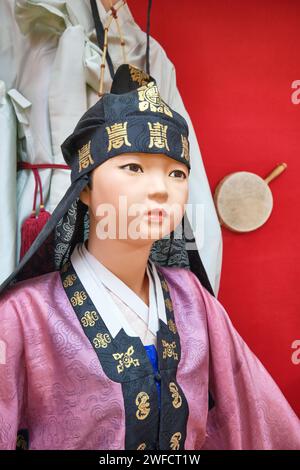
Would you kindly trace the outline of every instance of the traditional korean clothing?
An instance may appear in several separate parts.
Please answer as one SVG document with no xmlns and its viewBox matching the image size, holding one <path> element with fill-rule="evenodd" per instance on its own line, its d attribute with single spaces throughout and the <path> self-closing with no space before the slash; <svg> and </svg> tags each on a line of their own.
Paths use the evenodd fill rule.
<svg viewBox="0 0 300 470">
<path fill-rule="evenodd" d="M 156 266 L 163 293 L 166 318 L 164 322 L 161 309 L 157 337 L 158 368 L 155 369 L 139 336 L 120 328 L 118 332 L 107 319 L 105 309 L 99 309 L 76 272 L 76 259 L 61 272 L 55 272 L 22 282 L 7 292 L 0 302 L 1 331 L 0 336 L 0 449 L 12 449 L 16 447 L 17 433 L 22 444 L 27 436 L 29 449 L 162 449 L 166 450 L 201 449 L 300 449 L 300 425 L 297 417 L 271 377 L 234 329 L 224 308 L 201 284 L 196 276 L 187 269 L 174 267 L 164 268 Z M 160 406 L 157 385 L 161 388 Z"/>
<path fill-rule="evenodd" d="M 85 245 L 88 235 L 87 207 L 77 198 L 89 182 L 91 171 L 109 159 L 125 152 L 162 153 L 190 168 L 188 126 L 185 120 L 162 100 L 153 78 L 125 65 L 117 72 L 112 94 L 106 94 L 82 116 L 72 133 L 61 146 L 67 164 L 71 167 L 71 185 L 44 228 L 13 273 L 1 287 L 0 314 L 0 448 L 13 450 L 18 442 L 32 449 L 153 449 L 172 450 L 197 449 L 300 449 L 300 425 L 297 417 L 268 373 L 234 329 L 224 309 L 216 299 L 197 249 L 188 249 L 186 233 L 178 240 L 173 236 L 154 242 L 153 251 L 160 254 L 159 262 L 154 262 L 150 255 L 146 271 L 149 282 L 149 308 L 126 286 L 89 253 Z M 119 94 L 118 79 L 126 74 L 136 83 L 136 89 Z M 188 226 L 188 221 L 183 218 L 181 225 Z"/>
</svg>

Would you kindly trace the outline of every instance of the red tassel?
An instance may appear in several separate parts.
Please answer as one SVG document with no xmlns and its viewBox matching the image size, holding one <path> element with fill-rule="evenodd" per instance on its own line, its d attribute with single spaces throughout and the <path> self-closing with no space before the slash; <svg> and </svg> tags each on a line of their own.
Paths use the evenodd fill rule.
<svg viewBox="0 0 300 470">
<path fill-rule="evenodd" d="M 51 216 L 51 214 L 44 209 L 41 180 L 37 169 L 33 169 L 35 180 L 35 186 L 33 208 L 31 215 L 23 222 L 21 229 L 21 237 L 20 260 L 21 260 L 39 234 L 46 223 Z M 38 216 L 36 216 L 36 201 L 38 188 L 40 192 L 40 208 Z"/>
<path fill-rule="evenodd" d="M 52 215 L 43 208 L 40 208 L 39 216 L 38 214 L 37 218 L 34 212 L 26 219 L 22 225 L 21 230 L 21 240 L 20 259 L 22 259 L 48 220 Z"/>
</svg>

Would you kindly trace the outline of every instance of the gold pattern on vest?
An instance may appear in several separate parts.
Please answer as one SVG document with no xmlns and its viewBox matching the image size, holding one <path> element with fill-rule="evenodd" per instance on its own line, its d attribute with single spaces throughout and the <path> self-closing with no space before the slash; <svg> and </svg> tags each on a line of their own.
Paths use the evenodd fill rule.
<svg viewBox="0 0 300 470">
<path fill-rule="evenodd" d="M 165 147 L 168 151 L 170 150 L 168 144 L 167 136 L 167 132 L 168 126 L 166 125 L 162 125 L 162 124 L 158 122 L 153 123 L 148 122 L 149 132 L 149 136 L 150 140 L 149 143 L 148 148 L 152 148 L 155 147 L 160 149 L 164 149 Z"/>
<path fill-rule="evenodd" d="M 172 343 L 168 343 L 167 341 L 163 340 L 162 339 L 162 344 L 164 349 L 163 352 L 163 357 L 165 360 L 168 356 L 169 358 L 173 357 L 175 359 L 173 360 L 178 360 L 178 354 L 175 352 L 176 348 L 176 344 L 174 340 Z"/>
<path fill-rule="evenodd" d="M 95 348 L 99 349 L 100 348 L 107 348 L 108 344 L 111 343 L 111 338 L 108 333 L 101 334 L 103 333 L 98 333 L 94 339 L 93 338 L 93 342 L 95 346 Z"/>
<path fill-rule="evenodd" d="M 170 440 L 170 448 L 173 450 L 179 450 L 180 446 L 180 441 L 182 437 L 181 433 L 179 432 L 175 432 L 177 433 L 174 433 Z"/>
<path fill-rule="evenodd" d="M 150 410 L 149 395 L 145 392 L 140 392 L 137 396 L 135 402 L 138 408 L 136 412 L 136 416 L 138 420 L 143 420 L 147 418 L 150 412 Z"/>
<path fill-rule="evenodd" d="M 173 398 L 172 404 L 174 407 L 175 408 L 180 408 L 180 407 L 182 404 L 182 399 L 179 393 L 178 388 L 174 382 L 171 382 L 169 385 L 169 389 L 172 395 L 172 400 Z"/>
<path fill-rule="evenodd" d="M 118 149 L 123 146 L 125 145 L 130 147 L 132 145 L 131 144 L 128 139 L 127 126 L 128 122 L 125 122 L 121 123 L 116 123 L 111 126 L 106 127 L 107 132 L 109 140 L 108 149 L 109 152 L 113 149 Z"/>
<path fill-rule="evenodd" d="M 177 328 L 175 324 L 172 319 L 169 319 L 167 323 L 168 323 L 169 330 L 175 335 L 177 332 Z"/>
<path fill-rule="evenodd" d="M 127 351 L 126 353 L 115 353 L 113 354 L 113 358 L 118 361 L 119 361 L 117 368 L 118 373 L 122 373 L 124 371 L 124 367 L 128 368 L 132 366 L 136 367 L 141 365 L 138 359 L 134 359 L 131 357 L 134 353 L 134 349 L 133 346 L 130 346 Z"/>
<path fill-rule="evenodd" d="M 85 328 L 86 327 L 90 326 L 91 327 L 95 326 L 96 321 L 99 319 L 99 318 L 96 311 L 86 311 L 82 317 L 81 320 L 81 322 Z"/>
<path fill-rule="evenodd" d="M 77 279 L 76 275 L 72 274 L 67 276 L 66 277 L 63 282 L 63 285 L 65 288 L 70 287 L 75 283 L 73 282 Z"/>
<path fill-rule="evenodd" d="M 90 140 L 87 144 L 83 145 L 81 149 L 78 150 L 79 160 L 79 172 L 80 172 L 84 169 L 88 168 L 90 165 L 94 163 L 94 161 L 90 153 L 90 148 L 91 142 Z"/>
<path fill-rule="evenodd" d="M 137 448 L 137 450 L 145 450 L 146 448 L 146 443 L 141 443 Z"/>
<path fill-rule="evenodd" d="M 163 113 L 173 118 L 173 114 L 171 110 L 161 98 L 156 84 L 153 82 L 151 82 L 146 85 L 138 89 L 139 106 L 139 110 L 143 112 L 150 108 L 150 111 Z"/>
<path fill-rule="evenodd" d="M 69 261 L 65 263 L 62 267 L 61 272 L 64 273 L 70 268 L 71 263 Z"/>
<path fill-rule="evenodd" d="M 172 303 L 170 299 L 166 299 L 165 302 L 165 304 L 169 312 L 170 311 L 171 313 L 172 309 Z"/>
<path fill-rule="evenodd" d="M 28 449 L 28 445 L 26 440 L 23 435 L 19 434 L 18 433 L 17 438 L 16 444 L 17 450 L 26 450 Z"/>
<path fill-rule="evenodd" d="M 71 302 L 73 306 L 77 306 L 77 305 L 81 306 L 87 298 L 87 296 L 85 292 L 83 291 L 76 291 L 73 297 L 71 297 Z"/>
</svg>

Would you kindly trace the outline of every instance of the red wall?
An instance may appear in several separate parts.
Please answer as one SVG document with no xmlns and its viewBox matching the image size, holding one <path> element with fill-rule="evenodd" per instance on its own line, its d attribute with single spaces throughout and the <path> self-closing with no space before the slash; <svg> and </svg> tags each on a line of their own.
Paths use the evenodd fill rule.
<svg viewBox="0 0 300 470">
<path fill-rule="evenodd" d="M 163 1 L 153 0 L 151 23 L 151 33 L 161 44 L 176 67 L 178 86 L 195 127 L 212 193 L 220 179 L 230 172 L 243 170 L 253 172 L 264 177 L 280 162 L 288 163 L 288 169 L 270 184 L 274 199 L 274 207 L 271 217 L 262 228 L 247 234 L 236 234 L 223 228 L 224 254 L 219 299 L 228 312 L 234 325 L 274 378 L 295 410 L 300 416 L 300 255 L 300 228 L 299 215 L 300 185 L 300 0 L 209 0 Z M 128 3 L 139 25 L 145 30 L 146 20 L 147 0 L 129 0 Z M 291 347 L 294 340 L 299 340 L 299 354 Z M 292 82 L 299 79 L 298 90 L 292 90 Z"/>
</svg>

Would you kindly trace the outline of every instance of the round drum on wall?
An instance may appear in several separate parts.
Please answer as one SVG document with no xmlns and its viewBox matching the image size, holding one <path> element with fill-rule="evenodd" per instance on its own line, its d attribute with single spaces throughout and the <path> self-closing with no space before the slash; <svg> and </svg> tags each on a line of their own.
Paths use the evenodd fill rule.
<svg viewBox="0 0 300 470">
<path fill-rule="evenodd" d="M 273 206 L 273 197 L 270 189 L 268 183 L 281 174 L 287 167 L 286 162 L 279 165 L 264 179 L 254 173 L 243 171 L 231 173 L 222 179 L 216 187 L 214 195 L 214 199 L 220 223 L 220 224 L 233 231 L 238 232 L 247 232 L 252 231 L 260 227 L 267 221 L 271 214 Z"/>
</svg>

